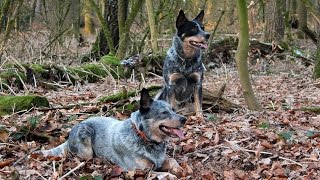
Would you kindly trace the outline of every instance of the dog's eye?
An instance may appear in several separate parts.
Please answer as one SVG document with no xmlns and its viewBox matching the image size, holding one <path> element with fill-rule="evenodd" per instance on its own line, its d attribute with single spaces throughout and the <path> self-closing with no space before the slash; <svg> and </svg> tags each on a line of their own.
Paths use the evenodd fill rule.
<svg viewBox="0 0 320 180">
<path fill-rule="evenodd" d="M 166 115 L 170 112 L 166 111 L 161 112 L 162 115 Z"/>
<path fill-rule="evenodd" d="M 199 28 L 196 27 L 192 28 L 192 31 L 196 32 L 198 29 Z"/>
</svg>

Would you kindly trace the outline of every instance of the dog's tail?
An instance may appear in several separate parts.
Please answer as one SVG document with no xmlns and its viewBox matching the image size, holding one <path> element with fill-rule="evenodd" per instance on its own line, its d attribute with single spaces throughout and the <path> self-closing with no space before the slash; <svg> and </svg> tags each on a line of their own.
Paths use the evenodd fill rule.
<svg viewBox="0 0 320 180">
<path fill-rule="evenodd" d="M 48 156 L 65 156 L 67 152 L 68 148 L 68 141 L 67 141 L 62 144 L 54 148 L 47 150 L 41 150 L 40 153 L 42 153 L 44 157 L 45 155 L 45 157 Z"/>
</svg>

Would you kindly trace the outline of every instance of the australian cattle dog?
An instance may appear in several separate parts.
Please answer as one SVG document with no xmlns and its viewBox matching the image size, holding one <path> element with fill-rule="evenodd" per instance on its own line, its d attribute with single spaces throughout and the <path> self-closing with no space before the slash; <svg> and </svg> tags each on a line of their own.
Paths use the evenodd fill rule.
<svg viewBox="0 0 320 180">
<path fill-rule="evenodd" d="M 164 62 L 163 73 L 163 77 L 165 81 L 164 87 L 157 97 L 157 99 L 161 99 L 169 102 L 174 109 L 177 110 L 184 108 L 187 104 L 194 103 L 192 107 L 198 117 L 203 118 L 202 107 L 202 86 L 203 76 L 205 68 L 202 62 L 201 50 L 208 48 L 207 41 L 210 35 L 204 30 L 203 21 L 204 13 L 203 9 L 194 20 L 190 21 L 185 17 L 184 11 L 180 10 L 179 14 L 176 20 L 176 26 L 177 32 L 173 38 L 172 46 L 168 51 Z"/>
<path fill-rule="evenodd" d="M 166 148 L 166 142 L 170 136 L 174 136 L 182 138 L 184 135 L 180 128 L 186 123 L 186 117 L 176 114 L 168 103 L 162 100 L 153 100 L 146 89 L 142 89 L 140 100 L 140 107 L 138 111 L 132 113 L 129 119 L 121 121 L 108 117 L 96 117 L 90 118 L 74 126 L 70 133 L 67 141 L 59 146 L 49 150 L 40 151 L 46 156 L 63 156 L 66 151 L 85 159 L 96 157 L 119 166 L 124 170 L 144 169 L 148 168 L 161 169 L 167 161 Z"/>
</svg>

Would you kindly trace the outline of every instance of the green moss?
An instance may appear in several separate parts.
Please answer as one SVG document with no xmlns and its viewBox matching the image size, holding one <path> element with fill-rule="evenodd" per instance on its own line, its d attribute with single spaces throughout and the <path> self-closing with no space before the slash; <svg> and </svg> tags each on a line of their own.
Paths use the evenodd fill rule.
<svg viewBox="0 0 320 180">
<path fill-rule="evenodd" d="M 42 65 L 36 64 L 31 64 L 30 67 L 32 69 L 37 73 L 41 73 L 41 74 L 46 72 L 46 71 Z"/>
<path fill-rule="evenodd" d="M 120 60 L 115 56 L 109 54 L 109 55 L 102 56 L 100 60 L 100 62 L 106 65 L 120 66 L 121 64 L 120 65 Z"/>
<path fill-rule="evenodd" d="M 86 64 L 80 67 L 74 68 L 70 68 L 67 70 L 71 73 L 70 74 L 81 79 L 86 80 L 91 83 L 92 82 L 96 82 L 100 80 L 102 78 L 106 77 L 108 73 L 107 72 L 101 65 L 97 64 Z"/>
<path fill-rule="evenodd" d="M 22 81 L 26 82 L 27 79 L 25 74 L 21 72 L 16 72 L 13 70 L 10 70 L 0 73 L 0 76 L 2 83 L 5 83 L 9 85 L 13 84 L 14 85 L 18 87 L 21 87 L 22 86 L 22 82 L 21 81 L 22 79 Z M 20 81 L 20 77 L 21 79 Z"/>
<path fill-rule="evenodd" d="M 301 107 L 300 109 L 303 111 L 314 112 L 312 113 L 320 114 L 320 106 L 313 106 L 309 107 Z"/>
<path fill-rule="evenodd" d="M 0 113 L 1 115 L 8 114 L 14 111 L 15 112 L 32 108 L 33 107 L 49 107 L 49 101 L 44 97 L 32 95 L 28 95 L 26 96 L 0 96 Z"/>
<path fill-rule="evenodd" d="M 117 57 L 114 56 L 109 54 L 109 55 L 102 56 L 100 60 L 101 63 L 107 67 L 109 67 L 108 69 L 113 77 L 116 78 L 118 78 L 118 76 L 123 77 L 124 77 L 124 68 L 121 66 L 120 61 Z"/>
<path fill-rule="evenodd" d="M 125 109 L 131 112 L 135 111 L 136 109 L 136 108 L 135 104 L 126 104 L 125 107 Z"/>
</svg>

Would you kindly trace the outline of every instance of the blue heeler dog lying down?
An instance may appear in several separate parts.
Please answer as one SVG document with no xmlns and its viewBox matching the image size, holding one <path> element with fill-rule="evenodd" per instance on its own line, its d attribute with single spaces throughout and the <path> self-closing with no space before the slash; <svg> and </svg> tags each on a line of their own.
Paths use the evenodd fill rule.
<svg viewBox="0 0 320 180">
<path fill-rule="evenodd" d="M 173 39 L 172 47 L 168 50 L 163 69 L 163 77 L 165 81 L 164 87 L 157 97 L 170 103 L 173 108 L 178 111 L 188 106 L 194 102 L 193 109 L 187 109 L 187 111 L 195 111 L 197 116 L 201 118 L 203 117 L 202 110 L 202 86 L 203 76 L 205 68 L 202 62 L 201 50 L 207 48 L 207 41 L 210 35 L 204 31 L 204 27 L 202 23 L 204 15 L 203 9 L 193 21 L 189 21 L 181 9 L 176 21 L 176 26 L 177 32 Z"/>
<path fill-rule="evenodd" d="M 80 157 L 85 159 L 89 159 L 96 157 L 106 161 L 111 162 L 119 166 L 124 170 L 145 169 L 146 168 L 161 169 L 167 161 L 166 148 L 165 144 L 169 137 L 174 136 L 183 138 L 183 132 L 179 129 L 186 123 L 186 118 L 175 113 L 169 104 L 161 100 L 153 100 L 146 89 L 142 89 L 140 101 L 140 109 L 132 114 L 129 119 L 122 121 L 107 117 L 96 117 L 90 118 L 78 124 L 73 127 L 66 142 L 55 148 L 41 151 L 44 156 L 63 156 L 67 151 Z"/>
</svg>

